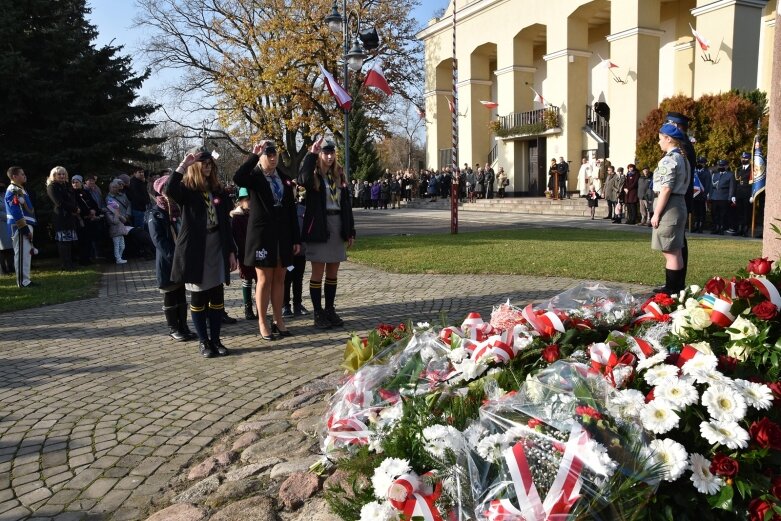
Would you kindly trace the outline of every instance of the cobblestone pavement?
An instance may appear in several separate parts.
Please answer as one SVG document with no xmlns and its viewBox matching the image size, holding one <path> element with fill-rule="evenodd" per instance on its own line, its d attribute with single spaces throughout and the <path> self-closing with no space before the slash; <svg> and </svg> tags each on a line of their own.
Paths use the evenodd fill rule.
<svg viewBox="0 0 781 521">
<path fill-rule="evenodd" d="M 346 325 L 344 329 L 314 330 L 308 317 L 287 322 L 294 337 L 267 343 L 257 337 L 257 324 L 241 319 L 237 325 L 223 326 L 223 341 L 232 351 L 232 356 L 207 361 L 199 356 L 196 343 L 178 343 L 168 339 L 160 308 L 162 299 L 155 286 L 152 262 L 132 262 L 107 268 L 98 298 L 0 315 L 0 520 L 139 520 L 150 501 L 190 458 L 224 431 L 278 397 L 338 368 L 348 331 L 364 332 L 381 322 L 397 322 L 413 317 L 435 321 L 443 312 L 455 322 L 472 310 L 488 314 L 492 305 L 508 298 L 520 303 L 546 298 L 575 284 L 572 279 L 511 276 L 453 276 L 388 274 L 347 262 L 340 271 L 337 304 Z M 234 281 L 226 293 L 227 309 L 236 318 L 241 312 L 240 288 Z"/>
</svg>

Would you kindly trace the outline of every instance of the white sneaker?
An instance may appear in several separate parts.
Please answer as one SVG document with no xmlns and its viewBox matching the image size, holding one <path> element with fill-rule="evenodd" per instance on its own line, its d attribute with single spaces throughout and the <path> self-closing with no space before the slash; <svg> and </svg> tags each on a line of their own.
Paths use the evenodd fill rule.
<svg viewBox="0 0 781 521">
<path fill-rule="evenodd" d="M 116 261 L 116 264 L 126 264 L 128 261 L 124 259 L 120 259 Z"/>
</svg>

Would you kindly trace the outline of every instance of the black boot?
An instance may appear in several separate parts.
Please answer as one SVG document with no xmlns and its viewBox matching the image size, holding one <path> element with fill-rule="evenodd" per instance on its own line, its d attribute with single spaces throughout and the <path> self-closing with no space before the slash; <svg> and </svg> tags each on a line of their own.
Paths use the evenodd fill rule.
<svg viewBox="0 0 781 521">
<path fill-rule="evenodd" d="M 250 320 L 256 320 L 258 317 L 254 314 L 253 307 L 251 303 L 246 303 L 244 306 L 244 311 L 245 319 Z"/>
<path fill-rule="evenodd" d="M 180 342 L 185 341 L 188 339 L 180 330 L 179 323 L 179 306 L 164 306 L 163 309 L 167 324 L 169 328 L 169 336 L 173 339 Z"/>
<path fill-rule="evenodd" d="M 69 271 L 73 269 L 72 252 L 72 245 L 71 241 L 57 241 L 58 252 L 62 266 L 63 270 Z"/>
<path fill-rule="evenodd" d="M 190 341 L 198 338 L 198 335 L 191 331 L 188 326 L 187 322 L 188 310 L 189 306 L 186 302 L 178 305 L 177 313 L 178 315 L 178 330 L 181 335 L 184 336 L 186 341 Z"/>
<path fill-rule="evenodd" d="M 675 270 L 665 269 L 665 275 L 666 281 L 664 286 L 659 288 L 655 288 L 651 291 L 655 293 L 663 293 L 671 296 L 676 295 L 682 290 L 684 289 L 685 283 L 685 269 Z"/>
</svg>

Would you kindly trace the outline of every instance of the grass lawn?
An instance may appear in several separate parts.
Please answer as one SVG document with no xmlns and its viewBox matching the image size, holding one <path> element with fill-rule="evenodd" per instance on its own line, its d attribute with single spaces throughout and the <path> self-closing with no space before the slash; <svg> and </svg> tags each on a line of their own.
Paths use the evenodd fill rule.
<svg viewBox="0 0 781 521">
<path fill-rule="evenodd" d="M 60 270 L 60 264 L 58 259 L 40 259 L 34 258 L 32 264 L 32 280 L 37 284 L 33 287 L 27 288 L 17 288 L 15 275 L 5 275 L 0 278 L 0 313 L 22 309 L 25 309 L 94 297 L 98 294 L 98 286 L 101 275 L 100 269 L 94 266 L 80 267 L 73 271 L 68 272 Z"/>
<path fill-rule="evenodd" d="M 410 236 L 361 237 L 350 252 L 350 260 L 387 271 L 401 273 L 463 274 L 491 273 L 542 276 L 556 276 L 654 285 L 664 283 L 664 261 L 661 253 L 650 249 L 650 236 L 631 232 L 554 228 L 546 230 L 532 229 Z M 760 256 L 762 245 L 757 241 L 735 240 L 718 240 L 696 235 L 688 235 L 690 255 L 687 283 L 703 285 L 710 277 L 717 275 L 726 276 L 747 265 L 747 260 Z"/>
</svg>

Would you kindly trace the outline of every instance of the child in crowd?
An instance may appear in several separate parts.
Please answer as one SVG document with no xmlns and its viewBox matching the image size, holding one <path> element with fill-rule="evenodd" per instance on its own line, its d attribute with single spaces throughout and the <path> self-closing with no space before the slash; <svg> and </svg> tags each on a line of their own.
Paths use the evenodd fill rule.
<svg viewBox="0 0 781 521">
<path fill-rule="evenodd" d="M 239 273 L 242 284 L 242 296 L 245 313 L 245 319 L 250 320 L 255 320 L 259 317 L 253 312 L 253 304 L 254 298 L 253 287 L 253 281 L 257 281 L 257 275 L 254 266 L 247 266 L 243 263 L 244 259 L 247 230 L 249 219 L 250 198 L 248 189 L 245 187 L 241 187 L 238 192 L 237 205 L 230 213 L 232 234 L 238 250 Z"/>
<path fill-rule="evenodd" d="M 306 266 L 305 244 L 302 244 L 299 254 L 293 256 L 293 260 L 292 271 L 289 267 L 285 275 L 285 282 L 283 306 L 283 317 L 289 318 L 295 316 L 300 316 L 308 314 L 308 310 L 302 304 L 303 279 Z M 305 203 L 305 192 L 304 187 L 294 182 L 294 186 L 296 186 L 297 202 L 297 213 L 299 228 L 303 234 L 303 220 L 306 208 Z M 293 306 L 291 309 L 291 287 L 292 289 L 292 300 Z"/>
<path fill-rule="evenodd" d="M 125 248 L 125 243 L 124 236 L 128 233 L 128 228 L 122 221 L 120 217 L 120 205 L 114 200 L 110 198 L 107 202 L 107 208 L 106 217 L 109 227 L 109 235 L 112 240 L 114 253 L 116 264 L 124 264 L 128 261 L 122 258 Z"/>
<path fill-rule="evenodd" d="M 587 196 L 587 205 L 590 210 L 591 220 L 594 220 L 595 216 L 595 211 L 598 205 L 599 196 L 593 184 L 589 185 L 589 190 Z"/>
</svg>

